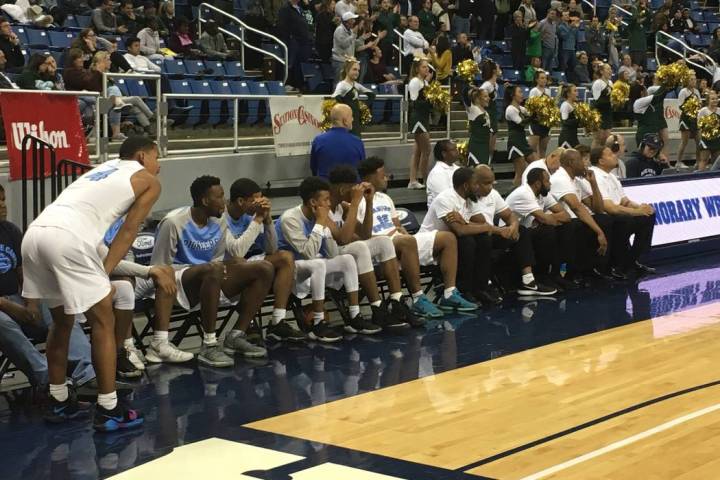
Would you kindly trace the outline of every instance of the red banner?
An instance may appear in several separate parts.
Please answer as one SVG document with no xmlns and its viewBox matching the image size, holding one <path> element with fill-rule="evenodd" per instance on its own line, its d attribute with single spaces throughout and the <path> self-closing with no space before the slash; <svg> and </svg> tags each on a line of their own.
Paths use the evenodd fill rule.
<svg viewBox="0 0 720 480">
<path fill-rule="evenodd" d="M 54 147 L 57 160 L 67 159 L 85 164 L 89 163 L 86 141 L 81 122 L 77 98 L 73 96 L 36 93 L 11 93 L 3 92 L 0 96 L 0 107 L 4 124 L 10 167 L 10 180 L 18 180 L 22 178 L 21 155 L 23 138 L 30 133 Z M 46 152 L 43 176 L 50 176 L 50 154 Z M 27 177 L 32 178 L 32 155 L 27 156 Z"/>
</svg>

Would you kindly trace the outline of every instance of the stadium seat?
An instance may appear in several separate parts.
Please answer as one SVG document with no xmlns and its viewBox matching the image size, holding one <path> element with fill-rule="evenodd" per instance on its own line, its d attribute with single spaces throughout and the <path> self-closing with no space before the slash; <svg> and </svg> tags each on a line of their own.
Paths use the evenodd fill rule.
<svg viewBox="0 0 720 480">
<path fill-rule="evenodd" d="M 321 63 L 320 68 L 322 75 L 323 78 L 326 82 L 333 83 L 335 74 L 331 64 L 327 63 Z"/>
<path fill-rule="evenodd" d="M 187 75 L 194 76 L 203 75 L 206 68 L 204 60 L 185 60 L 184 64 Z"/>
<path fill-rule="evenodd" d="M 118 35 L 102 35 L 102 37 L 109 41 L 117 45 L 117 50 L 121 51 L 125 51 L 127 49 L 126 48 L 123 37 Z"/>
<path fill-rule="evenodd" d="M 699 45 L 704 48 L 705 47 L 709 47 L 711 43 L 711 39 L 712 37 L 708 34 L 704 34 L 699 36 L 701 41 L 700 41 Z"/>
<path fill-rule="evenodd" d="M 555 82 L 560 84 L 565 82 L 566 80 L 566 76 L 565 72 L 559 71 L 552 71 L 551 76 Z"/>
<path fill-rule="evenodd" d="M 709 21 L 707 22 L 708 30 L 711 34 L 713 32 L 718 28 L 720 28 L 720 23 L 719 23 L 716 21 Z"/>
<path fill-rule="evenodd" d="M 189 100 L 187 104 L 193 107 L 187 115 L 186 124 L 190 125 L 194 125 L 198 123 L 202 105 L 202 101 L 198 100 Z M 190 94 L 194 92 L 191 89 L 189 80 L 169 80 L 170 92 L 177 94 Z"/>
<path fill-rule="evenodd" d="M 165 58 L 163 62 L 162 68 L 162 72 L 168 75 L 175 76 L 181 76 L 185 75 L 186 71 L 184 64 L 184 59 Z"/>
<path fill-rule="evenodd" d="M 695 22 L 703 22 L 706 20 L 702 11 L 692 11 L 690 14 L 690 18 Z"/>
<path fill-rule="evenodd" d="M 25 30 L 27 37 L 27 45 L 34 47 L 46 47 L 50 45 L 50 41 L 48 35 L 48 34 L 45 30 L 29 29 Z"/>
<path fill-rule="evenodd" d="M 20 42 L 20 45 L 23 46 L 28 45 L 29 41 L 28 42 L 28 37 L 26 32 L 26 28 L 22 26 L 14 26 L 13 29 Z"/>
<path fill-rule="evenodd" d="M 224 62 L 220 61 L 209 60 L 205 60 L 205 69 L 213 71 L 209 75 L 214 77 L 221 78 L 226 76 L 225 66 Z"/>
<path fill-rule="evenodd" d="M 700 34 L 706 34 L 710 33 L 710 31 L 707 23 L 697 23 L 696 26 Z"/>
<path fill-rule="evenodd" d="M 720 23 L 720 13 L 711 11 L 705 11 L 704 14 L 704 18 L 705 22 L 710 23 Z"/>
<path fill-rule="evenodd" d="M 312 92 L 318 92 L 325 84 L 325 80 L 323 75 L 319 64 L 311 63 L 301 63 L 301 70 L 308 88 Z"/>
<path fill-rule="evenodd" d="M 82 29 L 90 27 L 92 22 L 91 21 L 91 16 L 89 15 L 75 15 L 75 19 L 76 21 L 77 27 Z"/>
<path fill-rule="evenodd" d="M 530 87 L 524 86 L 525 87 L 521 87 L 523 95 L 523 98 L 527 99 L 528 97 L 529 99 L 529 94 L 531 89 Z"/>
<path fill-rule="evenodd" d="M 267 88 L 270 95 L 284 95 L 286 94 L 283 82 L 279 81 L 266 81 L 265 83 Z"/>
<path fill-rule="evenodd" d="M 237 61 L 225 61 L 224 66 L 225 72 L 227 76 L 235 78 L 244 78 L 246 77 L 244 69 L 241 62 Z"/>
<path fill-rule="evenodd" d="M 230 88 L 232 93 L 238 95 L 250 95 L 250 90 L 248 84 L 253 82 L 243 81 L 230 81 Z"/>
<path fill-rule="evenodd" d="M 700 35 L 696 34 L 688 34 L 686 38 L 690 46 L 701 46 L 701 44 L 702 40 Z"/>
<path fill-rule="evenodd" d="M 261 103 L 259 100 L 253 100 L 249 102 L 248 109 L 248 122 L 246 123 L 253 124 L 260 122 L 260 117 L 262 113 L 262 106 L 264 106 L 265 112 L 269 112 L 269 106 L 267 101 Z M 248 85 L 251 95 L 269 95 L 269 93 L 265 82 L 248 82 Z M 270 124 L 270 115 L 265 114 L 265 123 Z"/>
<path fill-rule="evenodd" d="M 149 82 L 147 85 L 144 80 L 142 80 L 127 78 L 125 81 L 129 95 L 134 96 L 146 97 L 150 95 L 150 91 L 149 87 L 152 87 L 154 82 Z M 154 95 L 154 88 L 153 90 L 153 97 Z"/>
<path fill-rule="evenodd" d="M 202 118 L 201 123 L 207 123 L 213 125 L 220 123 L 221 113 L 221 104 L 227 101 L 221 100 L 201 100 L 201 102 L 207 102 L 208 108 L 208 114 L 207 119 Z M 193 93 L 196 94 L 212 95 L 214 93 L 210 84 L 210 81 L 204 80 L 190 80 L 190 86 Z"/>
<path fill-rule="evenodd" d="M 209 80 L 210 86 L 213 93 L 219 95 L 232 95 L 233 93 L 229 81 L 225 80 Z M 232 119 L 233 114 L 234 102 L 228 99 L 227 104 L 227 109 L 228 113 L 227 118 L 223 119 L 221 115 L 220 123 L 227 123 L 228 120 Z M 243 110 L 243 105 L 244 101 L 240 100 L 239 103 L 239 111 L 242 112 Z M 242 124 L 242 118 L 239 114 L 239 120 Z"/>
<path fill-rule="evenodd" d="M 48 33 L 50 43 L 50 47 L 64 49 L 70 48 L 70 46 L 75 37 L 72 32 L 67 32 L 50 30 Z"/>
<path fill-rule="evenodd" d="M 515 82 L 519 81 L 521 77 L 520 72 L 521 71 L 515 70 L 509 70 L 506 72 L 504 72 L 505 79 L 511 82 Z"/>
<path fill-rule="evenodd" d="M 652 58 L 648 58 L 647 61 L 646 70 L 651 72 L 655 72 L 657 69 L 657 63 L 656 59 Z"/>
<path fill-rule="evenodd" d="M 119 89 L 123 95 L 124 96 L 131 96 L 130 91 L 129 93 L 128 86 L 126 80 L 127 79 L 119 78 L 114 80 L 115 85 L 119 88 Z"/>
</svg>

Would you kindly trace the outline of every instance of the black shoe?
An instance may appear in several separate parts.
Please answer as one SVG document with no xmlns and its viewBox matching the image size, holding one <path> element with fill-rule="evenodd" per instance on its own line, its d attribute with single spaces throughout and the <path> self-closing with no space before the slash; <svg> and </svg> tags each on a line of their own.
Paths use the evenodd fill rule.
<svg viewBox="0 0 720 480">
<path fill-rule="evenodd" d="M 134 366 L 134 365 L 129 359 L 127 350 L 123 346 L 117 353 L 116 370 L 117 376 L 121 378 L 132 379 L 140 377 L 142 374 L 142 372 Z"/>
<path fill-rule="evenodd" d="M 480 302 L 483 306 L 490 307 L 500 305 L 504 299 L 502 297 L 489 290 L 479 290 L 474 295 L 477 302 Z"/>
<path fill-rule="evenodd" d="M 344 330 L 349 333 L 356 333 L 369 335 L 376 334 L 382 331 L 382 327 L 364 318 L 360 312 L 357 315 L 344 325 Z"/>
<path fill-rule="evenodd" d="M 614 280 L 615 279 L 611 276 L 601 271 L 598 268 L 594 268 L 591 272 L 592 277 L 605 281 L 609 282 Z"/>
<path fill-rule="evenodd" d="M 421 327 L 425 325 L 425 320 L 414 315 L 411 310 L 403 300 L 397 301 L 391 299 L 387 305 L 387 309 L 390 316 L 395 316 L 405 322 L 412 327 L 415 328 Z"/>
<path fill-rule="evenodd" d="M 639 274 L 643 275 L 648 274 L 652 274 L 656 273 L 656 269 L 643 264 L 635 260 L 634 267 Z"/>
<path fill-rule="evenodd" d="M 96 431 L 103 432 L 111 432 L 123 429 L 127 429 L 136 428 L 142 425 L 144 421 L 144 416 L 138 411 L 125 406 L 122 402 L 119 402 L 114 409 L 108 410 L 99 405 L 96 406 L 95 415 L 93 423 L 93 427 Z"/>
<path fill-rule="evenodd" d="M 408 323 L 399 317 L 397 312 L 391 315 L 387 308 L 387 304 L 384 303 L 380 306 L 371 306 L 372 314 L 372 322 L 375 324 L 380 326 L 384 329 L 391 329 L 404 328 L 408 326 Z"/>
<path fill-rule="evenodd" d="M 574 281 L 572 278 L 564 277 L 560 275 L 556 275 L 551 277 L 551 282 L 558 287 L 564 290 L 574 290 L 582 287 L 581 282 Z"/>
<path fill-rule="evenodd" d="M 333 343 L 342 340 L 342 335 L 328 325 L 326 321 L 322 321 L 312 326 L 312 327 L 308 334 L 308 337 L 313 340 L 326 343 Z"/>
<path fill-rule="evenodd" d="M 624 273 L 618 268 L 617 267 L 613 267 L 610 271 L 610 276 L 615 280 L 622 281 L 624 281 L 628 280 L 628 276 Z"/>
<path fill-rule="evenodd" d="M 276 325 L 272 325 L 268 326 L 266 336 L 271 339 L 278 341 L 303 342 L 306 338 L 306 335 L 302 332 L 294 328 L 286 321 L 282 321 Z"/>
<path fill-rule="evenodd" d="M 256 346 L 260 347 L 265 348 L 265 341 L 263 337 L 262 332 L 255 321 L 252 321 L 249 326 L 246 332 L 246 337 L 247 341 Z"/>
<path fill-rule="evenodd" d="M 527 296 L 548 296 L 553 295 L 557 293 L 557 289 L 537 283 L 536 281 L 533 281 L 529 283 L 523 283 L 521 287 L 517 290 L 518 295 Z"/>
<path fill-rule="evenodd" d="M 86 402 L 79 401 L 72 389 L 68 386 L 69 392 L 68 398 L 65 401 L 61 402 L 53 398 L 50 394 L 48 399 L 43 416 L 44 420 L 50 423 L 62 423 L 69 420 L 84 418 L 89 415 L 91 404 Z"/>
</svg>

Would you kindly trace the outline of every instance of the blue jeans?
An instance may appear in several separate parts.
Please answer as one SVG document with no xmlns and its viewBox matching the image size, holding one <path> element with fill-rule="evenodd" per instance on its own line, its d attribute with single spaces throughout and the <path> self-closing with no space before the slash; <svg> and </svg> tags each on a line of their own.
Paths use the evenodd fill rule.
<svg viewBox="0 0 720 480">
<path fill-rule="evenodd" d="M 453 36 L 457 36 L 459 33 L 463 33 L 470 34 L 470 18 L 463 18 L 458 15 L 454 15 L 451 22 L 452 26 L 452 32 Z"/>
<path fill-rule="evenodd" d="M 38 351 L 29 338 L 30 337 L 37 341 L 44 341 L 47 336 L 49 327 L 52 323 L 52 318 L 48 309 L 45 305 L 41 303 L 40 310 L 44 326 L 20 325 L 4 312 L 0 312 L 0 349 L 20 371 L 26 375 L 32 385 L 37 386 L 46 385 L 48 381 L 48 372 L 46 356 Z M 70 376 L 76 385 L 81 385 L 95 378 L 95 372 L 92 365 L 91 350 L 90 344 L 80 325 L 76 322 L 71 333 L 68 354 L 68 371 L 72 370 Z M 18 295 L 12 295 L 4 298 L 18 304 L 23 305 L 23 299 Z"/>
<path fill-rule="evenodd" d="M 542 68 L 546 71 L 550 72 L 553 68 L 555 63 L 557 54 L 556 50 L 543 46 L 542 49 Z"/>
<path fill-rule="evenodd" d="M 572 72 L 575 66 L 575 50 L 561 50 L 559 54 L 559 67 L 561 71 L 566 72 Z"/>
</svg>

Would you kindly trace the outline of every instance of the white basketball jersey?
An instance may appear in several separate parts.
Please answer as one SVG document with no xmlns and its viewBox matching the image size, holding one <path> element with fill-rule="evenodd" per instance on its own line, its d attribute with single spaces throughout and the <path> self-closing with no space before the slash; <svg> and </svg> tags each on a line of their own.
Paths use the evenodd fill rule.
<svg viewBox="0 0 720 480">
<path fill-rule="evenodd" d="M 131 176 L 144 168 L 139 162 L 125 160 L 114 160 L 102 164 L 83 175 L 67 187 L 52 204 L 45 208 L 37 218 L 32 222 L 30 226 L 58 227 L 71 232 L 81 240 L 95 247 L 102 242 L 106 232 L 115 221 L 126 213 L 135 200 L 135 196 L 130 180 Z"/>
</svg>

